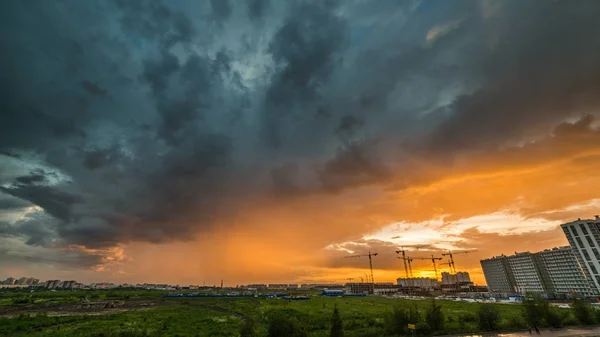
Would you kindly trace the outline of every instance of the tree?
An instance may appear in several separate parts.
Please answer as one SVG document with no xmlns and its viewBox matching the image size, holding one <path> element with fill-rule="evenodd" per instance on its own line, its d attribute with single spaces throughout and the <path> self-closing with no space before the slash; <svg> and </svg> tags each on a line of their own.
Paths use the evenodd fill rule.
<svg viewBox="0 0 600 337">
<path fill-rule="evenodd" d="M 542 296 L 538 294 L 528 293 L 523 300 L 523 311 L 524 316 L 528 323 L 532 326 L 539 326 L 543 318 L 545 318 L 549 309 L 549 303 Z"/>
<path fill-rule="evenodd" d="M 338 309 L 337 304 L 335 304 L 331 319 L 331 324 L 330 337 L 342 337 L 344 336 L 343 325 Z"/>
<path fill-rule="evenodd" d="M 496 306 L 489 304 L 481 304 L 478 309 L 479 326 L 482 330 L 493 331 L 498 329 L 500 320 L 500 313 Z"/>
<path fill-rule="evenodd" d="M 444 326 L 444 316 L 440 306 L 433 298 L 426 312 L 426 321 L 433 331 L 439 331 L 443 330 Z"/>
<path fill-rule="evenodd" d="M 563 317 L 560 316 L 556 311 L 551 308 L 547 308 L 549 309 L 545 312 L 545 314 L 544 318 L 547 324 L 553 328 L 559 328 L 563 327 Z"/>
<path fill-rule="evenodd" d="M 415 324 L 421 322 L 421 315 L 419 311 L 418 306 L 415 304 L 409 308 L 408 315 L 408 323 Z"/>
<path fill-rule="evenodd" d="M 280 314 L 273 315 L 270 319 L 268 329 L 268 337 L 306 337 L 307 335 L 306 331 L 301 328 L 296 318 L 286 314 L 287 313 L 278 313 Z"/>
<path fill-rule="evenodd" d="M 240 337 L 251 337 L 255 336 L 256 324 L 251 318 L 247 318 L 244 323 L 240 330 Z"/>
<path fill-rule="evenodd" d="M 591 307 L 588 303 L 581 299 L 573 296 L 573 308 L 575 316 L 581 324 L 588 325 L 595 324 L 596 320 Z"/>
<path fill-rule="evenodd" d="M 403 334 L 409 322 L 409 316 L 404 308 L 400 308 L 399 306 L 394 306 L 393 310 L 390 314 L 389 311 L 384 318 L 384 325 L 387 333 L 390 334 L 400 335 Z"/>
</svg>

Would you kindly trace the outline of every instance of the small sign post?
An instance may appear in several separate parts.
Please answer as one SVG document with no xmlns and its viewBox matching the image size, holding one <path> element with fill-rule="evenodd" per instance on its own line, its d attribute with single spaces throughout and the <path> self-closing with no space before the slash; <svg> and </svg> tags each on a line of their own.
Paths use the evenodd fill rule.
<svg viewBox="0 0 600 337">
<path fill-rule="evenodd" d="M 412 336 L 414 336 L 416 327 L 415 328 L 415 324 L 408 324 L 408 329 L 411 330 L 412 334 Z"/>
</svg>

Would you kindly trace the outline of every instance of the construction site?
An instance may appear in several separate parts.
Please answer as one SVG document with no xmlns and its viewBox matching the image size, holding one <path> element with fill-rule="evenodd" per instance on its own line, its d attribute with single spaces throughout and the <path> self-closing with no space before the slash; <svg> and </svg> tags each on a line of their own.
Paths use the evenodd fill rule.
<svg viewBox="0 0 600 337">
<path fill-rule="evenodd" d="M 336 289 L 344 294 L 358 294 L 391 295 L 397 294 L 412 295 L 446 294 L 459 293 L 480 293 L 487 292 L 487 286 L 477 286 L 471 281 L 469 273 L 465 271 L 457 271 L 456 267 L 455 256 L 476 252 L 475 250 L 453 251 L 449 250 L 430 254 L 430 257 L 419 257 L 411 255 L 419 252 L 417 251 L 425 246 L 416 245 L 408 247 L 402 247 L 395 251 L 396 258 L 402 261 L 404 276 L 397 278 L 396 283 L 387 283 L 375 282 L 373 271 L 373 265 L 379 253 L 370 251 L 365 254 L 350 255 L 344 258 L 362 258 L 368 260 L 369 274 L 358 278 L 361 282 L 352 282 L 356 278 L 349 278 L 343 289 Z M 434 274 L 434 278 L 424 277 L 415 277 L 413 266 L 413 261 L 426 261 L 430 263 Z"/>
</svg>

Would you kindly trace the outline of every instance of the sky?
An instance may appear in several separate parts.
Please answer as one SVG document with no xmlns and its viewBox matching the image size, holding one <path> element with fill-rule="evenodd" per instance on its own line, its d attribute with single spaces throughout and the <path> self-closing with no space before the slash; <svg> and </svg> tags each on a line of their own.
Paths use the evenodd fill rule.
<svg viewBox="0 0 600 337">
<path fill-rule="evenodd" d="M 405 273 L 395 251 L 405 246 L 410 257 L 440 256 L 443 250 L 472 251 L 455 256 L 457 270 L 468 270 L 477 284 L 484 284 L 479 259 L 520 251 L 537 251 L 568 244 L 559 224 L 600 214 L 600 19 L 600 2 L 594 0 L 568 1 L 322 0 L 208 0 L 90 0 L 30 1 L 8 0 L 0 2 L 0 229 L 0 278 L 24 276 L 90 282 L 198 284 L 297 283 L 343 282 L 367 277 L 368 258 L 343 258 L 372 251 L 375 282 L 391 282 Z M 433 268 L 428 260 L 414 260 L 415 275 L 433 277 Z"/>
</svg>

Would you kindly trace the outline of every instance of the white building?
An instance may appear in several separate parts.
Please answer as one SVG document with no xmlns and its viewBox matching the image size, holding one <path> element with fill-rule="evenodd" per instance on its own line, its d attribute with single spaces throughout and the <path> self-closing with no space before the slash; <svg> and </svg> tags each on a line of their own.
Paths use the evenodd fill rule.
<svg viewBox="0 0 600 337">
<path fill-rule="evenodd" d="M 592 290 L 596 295 L 600 295 L 600 217 L 596 216 L 594 220 L 583 220 L 579 219 L 573 222 L 562 224 L 561 226 L 578 261 L 587 279 Z"/>
<path fill-rule="evenodd" d="M 464 283 L 471 283 L 470 276 L 468 272 L 457 272 L 456 274 L 452 274 L 447 272 L 442 272 L 442 284 L 445 285 Z"/>
<path fill-rule="evenodd" d="M 512 272 L 517 292 L 524 294 L 527 292 L 534 292 L 543 293 L 545 290 L 542 280 L 541 274 L 538 269 L 535 263 L 533 254 L 529 252 L 523 252 L 507 257 L 508 263 Z"/>
<path fill-rule="evenodd" d="M 535 292 L 547 294 L 556 297 L 567 297 L 574 293 L 589 297 L 593 295 L 592 289 L 587 285 L 587 281 L 575 257 L 571 248 L 567 246 L 550 249 L 535 253 L 525 252 L 509 256 L 504 255 L 481 261 L 484 273 L 490 292 L 517 293 Z"/>
<path fill-rule="evenodd" d="M 505 293 L 510 293 L 515 292 L 515 288 L 514 279 L 511 274 L 510 267 L 505 255 L 485 259 L 480 261 L 484 274 L 488 288 L 490 292 Z"/>
<path fill-rule="evenodd" d="M 547 279 L 546 285 L 549 293 L 561 294 L 566 295 L 572 292 L 588 297 L 593 296 L 593 292 L 570 246 L 566 246 L 545 250 L 536 254 L 536 256 L 543 266 L 542 277 Z"/>
<path fill-rule="evenodd" d="M 397 284 L 403 287 L 415 287 L 427 289 L 439 288 L 440 287 L 440 283 L 435 279 L 431 278 L 398 278 L 397 280 Z"/>
</svg>

